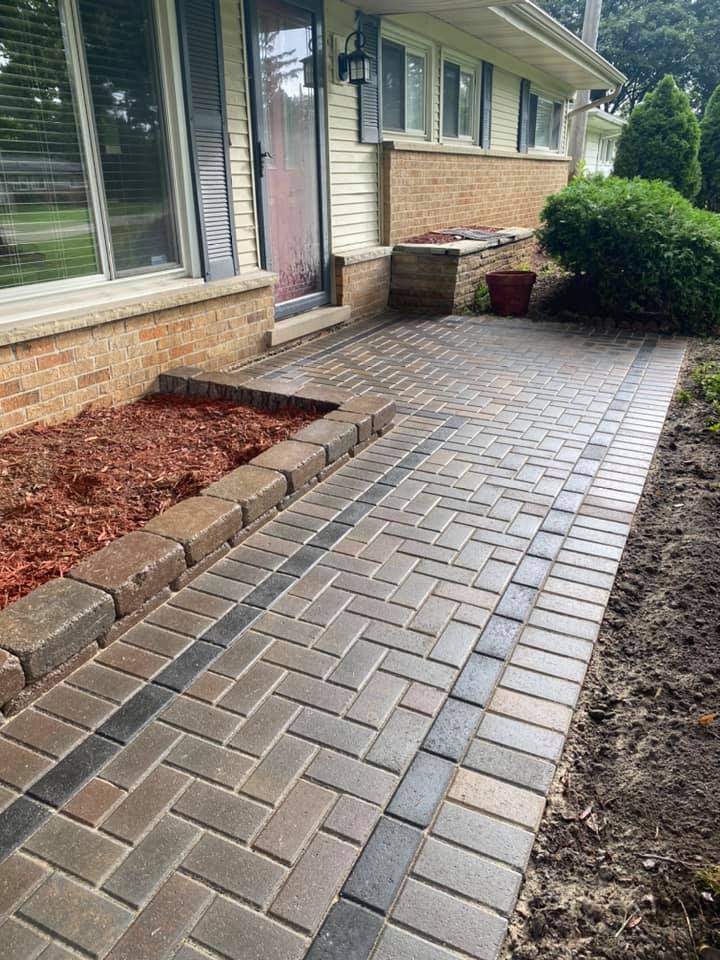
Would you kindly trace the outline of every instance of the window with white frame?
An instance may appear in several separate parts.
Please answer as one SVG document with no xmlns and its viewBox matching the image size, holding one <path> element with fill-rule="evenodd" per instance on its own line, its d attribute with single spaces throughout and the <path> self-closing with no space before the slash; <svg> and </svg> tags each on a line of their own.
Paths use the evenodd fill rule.
<svg viewBox="0 0 720 960">
<path fill-rule="evenodd" d="M 601 140 L 599 150 L 599 158 L 601 163 L 609 164 L 613 162 L 615 157 L 617 142 L 617 137 L 612 137 L 610 138 L 605 138 Z"/>
<path fill-rule="evenodd" d="M 530 99 L 530 146 L 536 149 L 554 151 L 560 150 L 561 133 L 563 114 L 564 110 L 562 102 L 553 100 L 541 94 L 532 93 Z"/>
<path fill-rule="evenodd" d="M 180 261 L 166 134 L 153 0 L 0 0 L 0 291 L 54 281 L 110 279 L 172 268 Z"/>
<path fill-rule="evenodd" d="M 476 107 L 477 71 L 469 65 L 457 61 L 451 56 L 443 57 L 442 70 L 442 138 L 475 140 L 475 121 Z"/>
<path fill-rule="evenodd" d="M 383 37 L 382 44 L 382 109 L 383 129 L 390 131 L 416 135 L 425 136 L 427 124 L 427 108 L 428 56 L 426 50 Z"/>
</svg>

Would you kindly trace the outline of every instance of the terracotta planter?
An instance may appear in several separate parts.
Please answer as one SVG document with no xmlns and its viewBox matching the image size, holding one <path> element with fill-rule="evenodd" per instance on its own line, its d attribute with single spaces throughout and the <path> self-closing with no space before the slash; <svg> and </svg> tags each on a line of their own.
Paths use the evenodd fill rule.
<svg viewBox="0 0 720 960">
<path fill-rule="evenodd" d="M 486 279 L 493 311 L 500 316 L 523 316 L 527 314 L 532 290 L 537 278 L 536 272 L 507 270 L 488 273 Z"/>
</svg>

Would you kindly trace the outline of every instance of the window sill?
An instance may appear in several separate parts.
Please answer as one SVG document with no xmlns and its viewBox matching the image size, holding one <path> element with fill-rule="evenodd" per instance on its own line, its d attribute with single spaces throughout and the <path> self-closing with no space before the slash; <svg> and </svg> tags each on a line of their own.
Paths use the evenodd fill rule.
<svg viewBox="0 0 720 960">
<path fill-rule="evenodd" d="M 397 140 L 385 140 L 382 145 L 384 150 L 391 151 L 404 151 L 494 157 L 509 159 L 557 162 L 567 163 L 570 158 L 564 154 L 544 152 L 536 153 L 520 153 L 516 151 L 495 149 L 485 149 L 476 145 L 444 142 L 438 143 L 423 141 Z"/>
<path fill-rule="evenodd" d="M 208 283 L 200 279 L 152 276 L 114 282 L 70 292 L 0 304 L 0 346 L 27 341 L 142 315 L 191 303 L 199 302 L 259 288 L 274 285 L 276 278 L 274 274 L 264 271 L 255 271 L 246 275 Z"/>
</svg>

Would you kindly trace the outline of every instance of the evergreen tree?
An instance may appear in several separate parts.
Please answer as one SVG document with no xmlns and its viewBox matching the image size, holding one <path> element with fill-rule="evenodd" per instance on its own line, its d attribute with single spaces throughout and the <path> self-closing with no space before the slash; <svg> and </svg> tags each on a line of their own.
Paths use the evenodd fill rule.
<svg viewBox="0 0 720 960">
<path fill-rule="evenodd" d="M 650 180 L 664 180 L 690 200 L 694 200 L 700 188 L 700 166 L 698 157 L 700 136 L 699 124 L 686 94 L 679 89 L 672 76 L 667 75 L 632 113 L 620 139 L 615 164 L 615 175 L 626 178 L 639 177 Z"/>
<path fill-rule="evenodd" d="M 699 204 L 720 213 L 720 84 L 715 90 L 708 103 L 701 127 L 700 160 L 702 175 L 702 184 Z"/>
</svg>

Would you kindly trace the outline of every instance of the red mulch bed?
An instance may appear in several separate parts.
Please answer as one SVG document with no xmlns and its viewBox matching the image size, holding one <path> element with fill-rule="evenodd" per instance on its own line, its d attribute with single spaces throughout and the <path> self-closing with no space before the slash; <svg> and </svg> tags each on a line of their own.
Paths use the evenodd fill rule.
<svg viewBox="0 0 720 960">
<path fill-rule="evenodd" d="M 286 409 L 267 413 L 231 402 L 158 395 L 123 407 L 89 410 L 61 425 L 23 429 L 0 438 L 0 609 L 52 578 L 62 576 L 79 560 L 111 541 L 143 525 L 154 516 L 239 466 L 317 417 L 315 411 Z"/>
<path fill-rule="evenodd" d="M 408 239 L 403 243 L 414 244 L 424 244 L 437 245 L 452 242 L 453 239 L 462 239 L 450 229 L 446 230 L 433 231 Z M 497 233 L 501 228 L 485 226 L 466 226 L 461 229 L 468 230 L 483 231 L 491 233 Z"/>
</svg>

